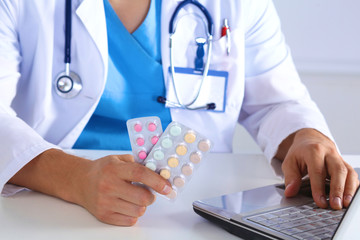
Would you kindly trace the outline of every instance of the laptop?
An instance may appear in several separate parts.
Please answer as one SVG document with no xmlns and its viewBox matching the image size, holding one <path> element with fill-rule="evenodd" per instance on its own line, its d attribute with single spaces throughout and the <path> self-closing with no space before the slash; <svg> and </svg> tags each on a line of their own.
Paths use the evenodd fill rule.
<svg viewBox="0 0 360 240">
<path fill-rule="evenodd" d="M 272 185 L 217 197 L 193 202 L 193 208 L 196 213 L 205 218 L 217 224 L 226 230 L 244 239 L 344 239 L 348 240 L 355 239 L 360 239 L 360 231 L 359 227 L 360 217 L 360 194 L 358 189 L 349 207 L 341 210 L 323 209 L 317 207 L 311 196 L 310 181 L 304 180 L 299 194 L 293 198 L 288 198 L 284 197 L 284 184 Z M 326 188 L 327 194 L 329 191 L 329 183 L 327 183 Z M 355 169 L 359 173 L 360 169 Z"/>
</svg>

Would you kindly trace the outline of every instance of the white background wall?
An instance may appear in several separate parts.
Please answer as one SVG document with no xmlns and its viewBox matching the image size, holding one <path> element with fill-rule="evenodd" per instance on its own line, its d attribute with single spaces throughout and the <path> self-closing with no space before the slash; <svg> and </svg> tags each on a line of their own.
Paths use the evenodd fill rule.
<svg viewBox="0 0 360 240">
<path fill-rule="evenodd" d="M 282 23 L 282 28 L 287 42 L 291 49 L 294 60 L 303 81 L 325 116 L 336 141 L 342 153 L 351 154 L 360 154 L 360 29 L 358 25 L 360 21 L 360 1 L 356 0 L 293 0 L 289 1 L 283 0 L 274 0 Z M 236 130 L 234 141 L 234 152 L 260 152 L 260 150 L 244 129 L 240 125 Z"/>
</svg>

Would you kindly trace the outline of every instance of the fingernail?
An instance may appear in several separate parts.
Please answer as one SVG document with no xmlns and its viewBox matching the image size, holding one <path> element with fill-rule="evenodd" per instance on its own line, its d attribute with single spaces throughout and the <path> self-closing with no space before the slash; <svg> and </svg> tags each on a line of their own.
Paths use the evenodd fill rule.
<svg viewBox="0 0 360 240">
<path fill-rule="evenodd" d="M 293 181 L 291 182 L 290 183 L 286 185 L 285 190 L 289 188 L 293 183 Z"/>
<path fill-rule="evenodd" d="M 325 197 L 323 196 L 320 197 L 320 201 L 323 205 L 327 205 L 327 202 Z"/>
<path fill-rule="evenodd" d="M 167 195 L 168 194 L 172 191 L 172 188 L 170 186 L 166 185 L 165 185 L 162 191 L 163 193 Z"/>
<path fill-rule="evenodd" d="M 346 195 L 344 198 L 344 202 L 348 203 L 349 204 L 352 200 L 352 196 L 350 195 Z"/>
<path fill-rule="evenodd" d="M 339 208 L 343 208 L 342 207 L 341 199 L 338 197 L 333 197 L 333 205 Z"/>
<path fill-rule="evenodd" d="M 295 181 L 294 180 L 292 181 L 285 186 L 285 191 L 288 191 L 289 188 L 291 188 L 292 184 L 293 186 Z"/>
</svg>

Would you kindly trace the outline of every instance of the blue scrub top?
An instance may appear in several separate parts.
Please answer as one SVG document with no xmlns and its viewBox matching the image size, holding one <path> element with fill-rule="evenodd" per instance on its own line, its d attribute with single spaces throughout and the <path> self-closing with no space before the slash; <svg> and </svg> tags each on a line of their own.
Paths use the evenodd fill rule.
<svg viewBox="0 0 360 240">
<path fill-rule="evenodd" d="M 161 0 L 152 0 L 150 6 L 149 11 L 144 21 L 134 33 L 130 34 L 124 26 L 107 0 L 104 0 L 105 13 L 107 26 L 109 58 L 108 75 L 106 86 L 97 108 L 83 131 L 76 142 L 73 148 L 121 150 L 130 150 L 131 148 L 126 127 L 126 120 L 133 118 L 151 116 L 157 116 L 161 119 L 164 130 L 171 121 L 170 110 L 156 100 L 158 96 L 165 96 L 165 87 L 161 60 L 160 39 L 160 32 Z"/>
</svg>

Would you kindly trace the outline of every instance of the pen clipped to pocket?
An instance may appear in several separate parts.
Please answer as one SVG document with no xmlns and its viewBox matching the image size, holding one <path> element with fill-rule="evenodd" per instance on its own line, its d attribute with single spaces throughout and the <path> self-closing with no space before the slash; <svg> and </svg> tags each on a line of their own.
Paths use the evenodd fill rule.
<svg viewBox="0 0 360 240">
<path fill-rule="evenodd" d="M 230 29 L 228 19 L 225 18 L 223 22 L 223 25 L 221 29 L 221 36 L 224 37 L 225 35 L 226 39 L 226 51 L 227 55 L 229 55 L 231 50 L 231 40 Z"/>
</svg>

